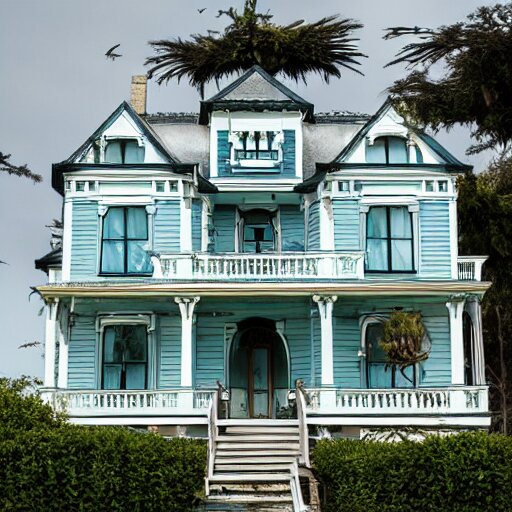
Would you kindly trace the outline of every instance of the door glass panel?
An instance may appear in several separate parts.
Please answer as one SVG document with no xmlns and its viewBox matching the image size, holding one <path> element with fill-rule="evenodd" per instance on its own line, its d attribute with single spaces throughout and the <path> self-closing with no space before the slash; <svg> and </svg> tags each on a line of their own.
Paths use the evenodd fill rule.
<svg viewBox="0 0 512 512">
<path fill-rule="evenodd" d="M 253 417 L 268 416 L 268 353 L 268 349 L 264 348 L 253 348 L 253 363 L 252 367 L 253 387 L 254 394 L 253 399 Z"/>
<path fill-rule="evenodd" d="M 103 378 L 103 389 L 120 389 L 121 381 L 121 377 L 122 365 L 114 365 L 110 364 L 108 365 L 104 365 Z"/>
<path fill-rule="evenodd" d="M 146 364 L 126 364 L 126 389 L 145 389 L 145 382 Z"/>
</svg>

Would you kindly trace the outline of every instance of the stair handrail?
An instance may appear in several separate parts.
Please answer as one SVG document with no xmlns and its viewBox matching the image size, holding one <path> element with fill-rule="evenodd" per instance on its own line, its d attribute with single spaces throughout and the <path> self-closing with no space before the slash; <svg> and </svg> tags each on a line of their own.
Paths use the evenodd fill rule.
<svg viewBox="0 0 512 512">
<path fill-rule="evenodd" d="M 218 428 L 217 424 L 218 412 L 219 390 L 215 390 L 212 396 L 208 410 L 208 447 L 207 462 L 206 495 L 209 495 L 209 489 L 208 480 L 213 476 L 215 459 L 217 438 L 218 436 Z"/>
<path fill-rule="evenodd" d="M 290 486 L 292 497 L 294 512 L 307 512 L 310 508 L 304 504 L 300 483 L 298 466 L 297 462 L 291 463 L 290 471 L 291 475 Z"/>
<path fill-rule="evenodd" d="M 307 416 L 306 409 L 309 399 L 304 388 L 304 381 L 301 379 L 297 379 L 295 385 L 297 417 L 299 425 L 299 435 L 300 451 L 299 462 L 303 465 L 309 468 L 311 467 L 310 463 L 309 444 L 309 432 L 307 422 Z"/>
</svg>

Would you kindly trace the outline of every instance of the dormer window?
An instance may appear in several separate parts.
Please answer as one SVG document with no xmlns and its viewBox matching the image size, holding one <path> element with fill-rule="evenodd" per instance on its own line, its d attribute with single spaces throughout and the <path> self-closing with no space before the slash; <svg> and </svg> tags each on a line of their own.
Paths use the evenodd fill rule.
<svg viewBox="0 0 512 512">
<path fill-rule="evenodd" d="M 104 159 L 105 163 L 129 164 L 138 163 L 144 163 L 144 147 L 139 145 L 138 140 L 128 139 L 115 139 L 107 142 L 106 146 Z"/>
<path fill-rule="evenodd" d="M 377 137 L 372 144 L 368 144 L 366 150 L 366 161 L 369 163 L 380 163 L 387 164 L 408 163 L 408 159 L 407 142 L 404 138 L 392 136 Z"/>
<path fill-rule="evenodd" d="M 271 131 L 244 131 L 242 132 L 237 132 L 238 140 L 235 144 L 235 160 L 278 160 L 278 145 L 273 143 L 276 140 L 277 132 Z"/>
</svg>

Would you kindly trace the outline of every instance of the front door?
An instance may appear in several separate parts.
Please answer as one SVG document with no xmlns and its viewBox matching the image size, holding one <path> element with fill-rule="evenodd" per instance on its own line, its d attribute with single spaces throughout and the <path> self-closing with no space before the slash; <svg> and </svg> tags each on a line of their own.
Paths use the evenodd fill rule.
<svg viewBox="0 0 512 512">
<path fill-rule="evenodd" d="M 249 359 L 248 364 L 249 373 L 248 378 L 248 394 L 249 416 L 252 418 L 268 418 L 272 416 L 272 367 L 271 346 L 266 344 L 256 344 L 249 347 L 248 354 Z"/>
</svg>

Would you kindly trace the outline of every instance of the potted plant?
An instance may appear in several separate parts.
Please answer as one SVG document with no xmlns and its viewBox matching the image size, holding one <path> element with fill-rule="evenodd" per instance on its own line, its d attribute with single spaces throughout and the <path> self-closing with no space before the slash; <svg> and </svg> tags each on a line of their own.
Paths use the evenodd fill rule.
<svg viewBox="0 0 512 512">
<path fill-rule="evenodd" d="M 379 344 L 386 354 L 387 358 L 388 366 L 394 366 L 398 368 L 402 371 L 408 367 L 425 360 L 429 357 L 430 350 L 430 346 L 426 346 L 425 342 L 428 338 L 426 332 L 420 313 L 415 312 L 393 311 L 390 316 L 384 323 L 384 332 Z"/>
</svg>

